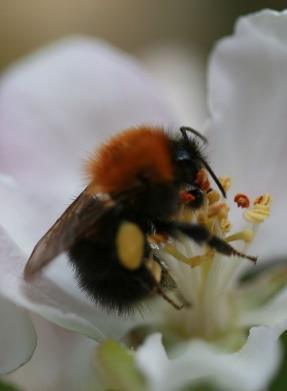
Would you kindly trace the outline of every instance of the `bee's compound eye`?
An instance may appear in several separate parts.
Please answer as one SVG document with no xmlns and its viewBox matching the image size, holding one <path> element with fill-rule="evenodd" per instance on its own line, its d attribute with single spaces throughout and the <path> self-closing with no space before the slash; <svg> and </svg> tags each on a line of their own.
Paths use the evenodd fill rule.
<svg viewBox="0 0 287 391">
<path fill-rule="evenodd" d="M 130 270 L 135 270 L 139 268 L 142 262 L 144 255 L 144 247 L 145 241 L 144 234 L 137 224 L 126 221 L 121 223 L 116 238 L 116 242 L 117 254 L 121 265 Z"/>
</svg>

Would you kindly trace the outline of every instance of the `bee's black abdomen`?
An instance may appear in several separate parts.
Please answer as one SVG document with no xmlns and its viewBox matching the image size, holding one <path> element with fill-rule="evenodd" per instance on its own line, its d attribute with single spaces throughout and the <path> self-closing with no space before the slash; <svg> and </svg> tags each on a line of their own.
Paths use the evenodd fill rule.
<svg viewBox="0 0 287 391">
<path fill-rule="evenodd" d="M 119 314 L 130 313 L 138 302 L 146 298 L 152 293 L 154 286 L 154 282 L 148 270 L 143 266 L 134 271 L 129 271 L 120 264 L 112 241 L 104 243 L 90 239 L 83 239 L 73 246 L 69 252 L 70 260 L 75 268 L 78 280 L 81 287 L 93 300 L 109 310 L 118 312 Z"/>
<path fill-rule="evenodd" d="M 156 283 L 153 277 L 144 264 L 144 258 L 149 258 L 150 248 L 146 242 L 143 257 L 142 264 L 137 270 L 130 270 L 121 265 L 117 255 L 116 240 L 118 230 L 124 221 L 130 221 L 138 225 L 145 235 L 151 232 L 152 226 L 150 222 L 153 215 L 161 217 L 162 210 L 166 214 L 168 210 L 174 210 L 177 202 L 177 194 L 174 190 L 174 186 L 167 184 L 153 186 L 153 191 L 149 188 L 139 196 L 126 204 L 128 205 L 119 204 L 103 217 L 93 229 L 85 237 L 78 240 L 69 250 L 68 255 L 74 267 L 80 287 L 95 301 L 108 310 L 115 311 L 120 314 L 133 312 L 139 303 L 156 292 Z"/>
</svg>

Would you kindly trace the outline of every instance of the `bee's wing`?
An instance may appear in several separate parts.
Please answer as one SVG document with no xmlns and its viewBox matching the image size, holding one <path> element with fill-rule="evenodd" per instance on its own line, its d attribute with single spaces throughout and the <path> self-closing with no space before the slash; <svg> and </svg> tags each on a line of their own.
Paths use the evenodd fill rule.
<svg viewBox="0 0 287 391">
<path fill-rule="evenodd" d="M 79 238 L 86 232 L 111 208 L 115 205 L 114 201 L 110 198 L 108 194 L 99 193 L 94 196 L 90 195 L 86 188 L 65 211 L 61 216 L 49 230 L 40 240 L 35 247 L 24 269 L 24 275 L 25 279 L 29 279 L 55 258 L 63 252 L 67 251 L 73 244 L 77 238 Z"/>
</svg>

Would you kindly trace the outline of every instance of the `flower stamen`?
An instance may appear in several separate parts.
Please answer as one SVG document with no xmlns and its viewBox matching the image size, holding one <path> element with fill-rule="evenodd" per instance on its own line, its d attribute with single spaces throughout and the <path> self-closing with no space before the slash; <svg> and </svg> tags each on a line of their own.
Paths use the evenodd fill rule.
<svg viewBox="0 0 287 391">
<path fill-rule="evenodd" d="M 221 197 L 220 193 L 217 191 L 212 189 L 212 190 L 209 191 L 206 196 L 209 203 L 209 205 L 211 205 L 219 201 Z"/>
<path fill-rule="evenodd" d="M 187 191 L 184 191 L 180 192 L 180 199 L 182 203 L 186 203 L 193 202 L 196 200 L 196 197 L 188 192 Z"/>
<path fill-rule="evenodd" d="M 247 243 L 250 243 L 253 239 L 255 234 L 254 233 L 251 229 L 245 229 L 247 230 L 240 231 L 231 235 L 226 237 L 225 239 L 227 242 L 238 241 L 236 240 L 241 240 Z"/>
<path fill-rule="evenodd" d="M 256 198 L 253 204 L 253 207 L 245 212 L 244 215 L 245 220 L 254 224 L 259 224 L 263 223 L 270 214 L 270 210 L 272 199 L 271 195 L 267 193 L 263 195 Z"/>
<path fill-rule="evenodd" d="M 230 222 L 227 218 L 222 218 L 224 219 L 221 219 L 220 223 L 220 227 L 222 231 L 224 234 L 230 232 L 231 228 L 232 228 L 232 224 Z"/>
<path fill-rule="evenodd" d="M 164 251 L 170 255 L 171 255 L 181 262 L 191 266 L 191 267 L 195 267 L 198 266 L 204 262 L 209 261 L 213 257 L 214 253 L 215 252 L 208 250 L 205 254 L 191 257 L 187 257 L 183 254 L 174 246 L 170 244 L 168 244 L 164 247 Z"/>
<path fill-rule="evenodd" d="M 224 203 L 215 203 L 211 205 L 208 210 L 208 218 L 211 218 L 216 216 L 220 214 L 223 218 L 223 216 L 226 217 L 227 212 L 226 208 L 226 204 Z"/>
<path fill-rule="evenodd" d="M 243 208 L 248 208 L 250 206 L 250 202 L 249 199 L 246 194 L 242 193 L 237 193 L 234 198 L 234 202 L 237 203 L 237 206 Z"/>
<path fill-rule="evenodd" d="M 228 176 L 223 176 L 219 178 L 220 182 L 222 185 L 226 193 L 227 192 L 228 192 L 231 186 L 231 178 Z"/>
<path fill-rule="evenodd" d="M 196 177 L 195 184 L 197 184 L 200 189 L 207 192 L 210 188 L 210 184 L 206 170 L 202 168 L 202 169 L 199 170 Z"/>
</svg>

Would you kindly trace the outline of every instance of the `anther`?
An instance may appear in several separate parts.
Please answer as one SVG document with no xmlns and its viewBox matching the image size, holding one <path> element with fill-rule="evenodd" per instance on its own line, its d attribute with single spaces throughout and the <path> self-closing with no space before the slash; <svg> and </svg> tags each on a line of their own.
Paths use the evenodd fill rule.
<svg viewBox="0 0 287 391">
<path fill-rule="evenodd" d="M 259 224 L 264 222 L 270 215 L 270 211 L 269 207 L 264 206 L 260 205 L 256 205 L 251 209 L 249 210 L 244 213 L 244 218 L 248 221 L 255 224 Z"/>
<path fill-rule="evenodd" d="M 206 170 L 202 169 L 200 169 L 197 174 L 195 182 L 199 187 L 202 190 L 207 192 L 210 188 L 210 184 Z"/>
<path fill-rule="evenodd" d="M 166 242 L 168 238 L 168 236 L 163 234 L 155 233 L 156 234 L 149 235 L 148 240 L 157 244 L 160 244 Z"/>
<path fill-rule="evenodd" d="M 221 197 L 220 196 L 219 192 L 216 191 L 216 190 L 212 190 L 207 193 L 207 198 L 209 202 L 210 205 L 215 203 L 215 202 L 219 201 Z"/>
<path fill-rule="evenodd" d="M 186 203 L 195 201 L 196 199 L 197 198 L 193 195 L 187 192 L 183 191 L 181 192 L 180 193 L 180 199 L 182 203 Z"/>
<path fill-rule="evenodd" d="M 224 204 L 222 208 L 221 207 L 218 213 L 218 217 L 221 219 L 224 219 L 228 217 L 228 214 L 230 209 L 228 205 L 226 204 Z"/>
<path fill-rule="evenodd" d="M 206 213 L 200 212 L 199 212 L 197 216 L 197 223 L 201 225 L 205 225 L 204 226 L 208 225 L 208 219 Z"/>
<path fill-rule="evenodd" d="M 228 210 L 226 208 L 226 204 L 222 203 L 218 203 L 210 206 L 208 210 L 208 217 L 214 217 L 218 215 L 220 215 L 220 217 L 224 216 L 225 217 Z M 223 211 L 223 215 L 222 213 Z"/>
<path fill-rule="evenodd" d="M 231 178 L 228 176 L 223 176 L 219 178 L 220 182 L 223 187 L 226 193 L 227 192 L 228 192 L 231 186 Z"/>
<path fill-rule="evenodd" d="M 265 194 L 258 197 L 254 200 L 254 205 L 258 205 L 258 204 L 262 205 L 269 206 L 271 205 L 272 199 L 271 195 L 269 193 L 265 193 Z"/>
<path fill-rule="evenodd" d="M 265 221 L 268 216 L 269 218 L 272 199 L 271 195 L 267 193 L 259 197 L 257 197 L 252 208 L 248 210 L 244 213 L 244 218 L 248 221 L 255 224 L 259 224 Z"/>
<path fill-rule="evenodd" d="M 250 206 L 250 202 L 248 196 L 243 193 L 237 193 L 234 198 L 234 202 L 237 203 L 237 206 L 243 208 L 248 208 Z"/>
</svg>

